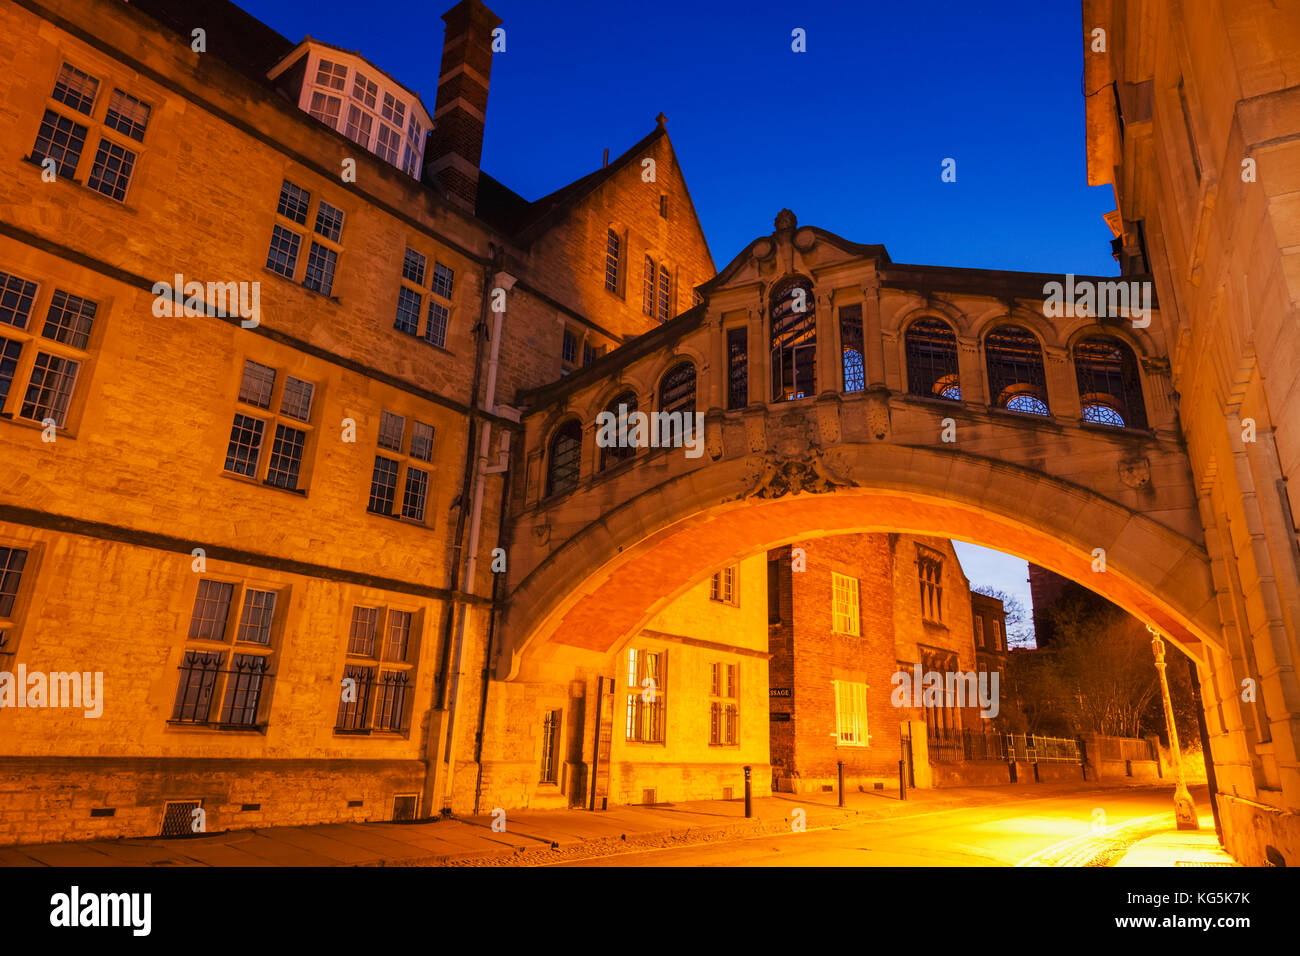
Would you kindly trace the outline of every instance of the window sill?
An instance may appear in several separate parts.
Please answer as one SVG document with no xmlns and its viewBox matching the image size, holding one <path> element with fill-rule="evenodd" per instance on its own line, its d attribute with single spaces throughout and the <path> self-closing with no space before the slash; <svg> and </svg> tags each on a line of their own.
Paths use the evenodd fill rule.
<svg viewBox="0 0 1300 956">
<path fill-rule="evenodd" d="M 429 341 L 425 338 L 417 333 L 408 332 L 394 324 L 391 329 L 407 338 L 415 340 L 428 347 L 449 357 L 455 357 L 455 353 L 445 347 Z"/>
<path fill-rule="evenodd" d="M 332 734 L 337 737 L 363 737 L 385 739 L 407 739 L 410 735 L 408 730 L 398 731 L 378 730 L 370 728 L 353 730 L 342 729 L 335 727 Z"/>
<path fill-rule="evenodd" d="M 139 210 L 135 207 L 127 204 L 124 200 L 116 200 L 90 187 L 84 182 L 71 177 L 56 176 L 54 183 L 45 182 L 42 178 L 41 185 L 51 185 L 62 182 L 70 183 L 85 193 L 101 201 L 109 204 L 114 208 L 125 211 L 133 215 L 138 215 Z M 23 162 L 31 166 L 38 171 L 38 175 L 43 174 L 45 168 L 29 154 L 23 158 Z"/>
<path fill-rule="evenodd" d="M 264 736 L 268 725 L 263 723 L 253 725 L 235 724 L 226 724 L 211 721 L 199 722 L 170 719 L 166 721 L 168 727 L 178 730 L 192 730 L 207 733 L 226 733 Z"/>
<path fill-rule="evenodd" d="M 305 499 L 309 493 L 307 488 L 290 489 L 269 483 L 264 480 L 237 474 L 224 469 L 221 473 L 222 477 L 251 487 L 264 488 L 269 489 L 293 496 L 296 498 Z"/>
<path fill-rule="evenodd" d="M 398 515 L 383 513 L 367 508 L 366 513 L 368 515 L 389 520 L 405 526 L 429 530 L 434 526 L 424 521 Z"/>
<path fill-rule="evenodd" d="M 304 283 L 297 281 L 263 265 L 263 272 L 274 277 L 278 280 L 313 296 L 322 299 L 335 305 L 342 304 L 337 296 L 325 294 L 307 287 Z"/>
<path fill-rule="evenodd" d="M 34 431 L 43 432 L 46 428 L 41 423 L 30 419 L 19 417 L 11 413 L 0 413 L 0 421 L 5 421 L 16 426 Z M 58 440 L 65 438 L 75 440 L 77 436 L 75 432 L 66 430 L 56 426 L 56 442 L 42 443 L 56 445 Z"/>
</svg>

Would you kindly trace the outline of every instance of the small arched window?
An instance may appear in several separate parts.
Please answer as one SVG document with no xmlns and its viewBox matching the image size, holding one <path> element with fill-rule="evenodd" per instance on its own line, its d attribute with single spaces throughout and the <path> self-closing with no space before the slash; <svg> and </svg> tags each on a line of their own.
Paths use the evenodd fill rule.
<svg viewBox="0 0 1300 956">
<path fill-rule="evenodd" d="M 608 231 L 607 240 L 605 288 L 609 291 L 616 294 L 619 292 L 620 284 L 621 240 L 619 234 L 611 227 Z"/>
<path fill-rule="evenodd" d="M 774 402 L 816 395 L 816 330 L 815 299 L 811 282 L 803 276 L 792 276 L 775 286 L 769 302 L 772 393 Z"/>
<path fill-rule="evenodd" d="M 1042 353 L 1038 340 L 1027 330 L 1018 326 L 1004 325 L 990 331 L 984 340 L 991 401 L 994 406 L 1016 411 L 1040 415 L 1050 414 Z"/>
<path fill-rule="evenodd" d="M 905 347 L 909 393 L 913 395 L 961 401 L 961 394 L 958 367 L 958 353 L 955 332 L 944 322 L 931 318 L 921 318 L 911 324 L 905 334 Z"/>
<path fill-rule="evenodd" d="M 573 489 L 578 485 L 581 448 L 581 424 L 575 419 L 570 419 L 558 427 L 552 436 L 549 445 L 546 488 L 546 496 L 564 493 Z"/>
<path fill-rule="evenodd" d="M 637 397 L 634 391 L 622 392 L 609 402 L 604 411 L 613 414 L 617 427 L 617 434 L 624 437 L 628 431 L 627 418 L 637 410 Z M 632 457 L 637 449 L 629 442 L 600 448 L 600 467 L 602 471 Z"/>
<path fill-rule="evenodd" d="M 1082 408 L 1082 417 L 1085 422 L 1119 427 L 1148 428 L 1136 357 L 1129 346 L 1114 336 L 1096 335 L 1081 339 L 1073 348 L 1077 382 Z"/>
<path fill-rule="evenodd" d="M 693 413 L 695 409 L 696 373 L 694 365 L 689 361 L 683 361 L 670 368 L 662 377 L 659 388 L 659 410 L 663 412 L 676 412 Z"/>
</svg>

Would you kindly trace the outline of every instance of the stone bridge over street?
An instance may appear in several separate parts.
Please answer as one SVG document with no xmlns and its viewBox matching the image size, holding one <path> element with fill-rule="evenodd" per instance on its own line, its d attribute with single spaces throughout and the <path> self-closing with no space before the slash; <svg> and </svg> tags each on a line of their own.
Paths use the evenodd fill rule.
<svg viewBox="0 0 1300 956">
<path fill-rule="evenodd" d="M 862 246 L 813 227 L 801 227 L 783 210 L 773 235 L 756 240 L 699 293 L 696 307 L 546 388 L 520 396 L 524 426 L 511 495 L 509 562 L 495 667 L 497 679 L 516 679 L 560 647 L 605 654 L 693 584 L 745 555 L 826 535 L 892 531 L 957 538 L 1012 553 L 1081 582 L 1161 630 L 1203 664 L 1221 641 L 1216 598 L 1191 476 L 1181 442 L 1160 323 L 1084 315 L 1048 319 L 1045 287 L 1063 276 L 895 264 L 881 246 Z M 635 411 L 700 413 L 703 449 L 601 447 L 598 415 L 607 410 L 631 423 Z M 1076 289 L 1114 279 L 1074 277 Z"/>
</svg>

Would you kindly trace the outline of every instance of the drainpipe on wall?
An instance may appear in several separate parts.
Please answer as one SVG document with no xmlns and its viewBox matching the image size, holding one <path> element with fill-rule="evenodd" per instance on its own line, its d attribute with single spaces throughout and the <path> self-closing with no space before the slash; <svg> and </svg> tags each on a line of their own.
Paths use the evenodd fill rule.
<svg viewBox="0 0 1300 956">
<path fill-rule="evenodd" d="M 455 730 L 460 681 L 464 663 L 465 629 L 472 607 L 462 602 L 458 609 L 454 638 L 453 665 L 449 674 L 445 745 L 443 760 L 444 768 L 441 806 L 445 813 L 451 807 L 456 750 Z M 464 566 L 464 586 L 471 594 L 475 584 L 482 518 L 483 493 L 487 474 L 505 472 L 509 444 L 502 443 L 502 461 L 495 469 L 488 466 L 488 453 L 491 431 L 486 422 L 479 434 L 479 449 L 473 465 L 474 473 L 469 525 L 469 538 Z M 502 328 L 505 315 L 505 293 L 512 289 L 516 281 L 513 275 L 500 271 L 494 275 L 492 288 L 484 299 L 486 309 L 489 299 L 498 300 L 498 289 L 503 290 L 499 297 L 500 309 L 493 309 L 494 318 L 490 339 L 490 353 L 486 386 L 481 409 L 491 414 L 497 413 L 495 396 Z"/>
<path fill-rule="evenodd" d="M 475 410 L 481 378 L 485 340 L 480 330 L 485 329 L 490 298 L 489 279 L 493 268 L 501 259 L 502 250 L 494 244 L 489 244 L 489 260 L 483 267 L 484 288 L 476 334 L 475 362 L 469 397 L 469 408 L 464 465 L 457 502 L 458 512 L 448 560 L 448 591 L 451 595 L 450 605 L 443 619 L 441 650 L 431 703 L 425 717 L 427 733 L 423 762 L 425 766 L 425 784 L 422 790 L 420 817 L 432 816 L 434 805 L 433 783 L 436 779 L 438 741 L 435 736 L 434 712 L 446 708 L 447 692 L 447 678 L 454 621 L 460 603 L 456 595 L 459 587 L 460 549 L 464 534 L 467 512 L 465 501 L 472 479 L 474 463 L 472 450 L 477 429 Z"/>
</svg>

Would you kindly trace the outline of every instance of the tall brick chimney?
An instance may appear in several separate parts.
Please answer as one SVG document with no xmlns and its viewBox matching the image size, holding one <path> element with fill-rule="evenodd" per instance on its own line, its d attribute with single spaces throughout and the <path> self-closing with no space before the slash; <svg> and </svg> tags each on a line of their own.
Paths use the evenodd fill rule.
<svg viewBox="0 0 1300 956">
<path fill-rule="evenodd" d="M 479 0 L 462 0 L 442 17 L 446 25 L 439 81 L 433 115 L 434 125 L 426 155 L 426 169 L 446 189 L 452 200 L 472 212 L 475 208 L 492 58 L 492 30 L 501 23 L 500 19 Z"/>
</svg>

